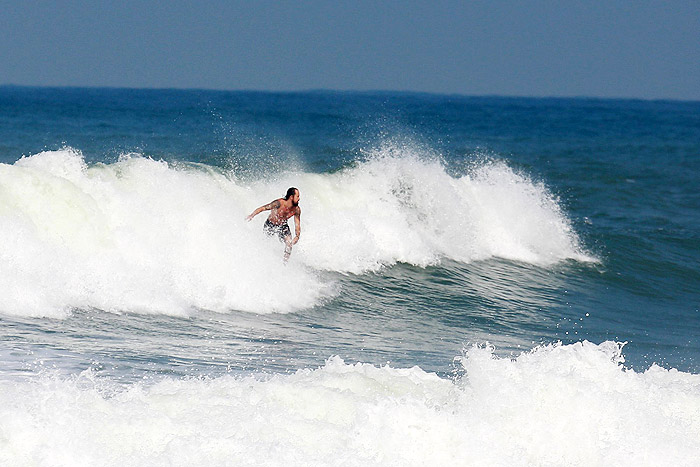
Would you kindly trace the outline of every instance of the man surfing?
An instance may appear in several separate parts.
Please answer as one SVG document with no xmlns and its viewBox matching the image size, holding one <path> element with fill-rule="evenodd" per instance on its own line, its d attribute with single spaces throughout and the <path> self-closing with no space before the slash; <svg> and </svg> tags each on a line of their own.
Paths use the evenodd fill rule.
<svg viewBox="0 0 700 467">
<path fill-rule="evenodd" d="M 264 232 L 269 236 L 277 235 L 280 240 L 285 243 L 284 260 L 286 263 L 291 253 L 292 247 L 298 242 L 300 235 L 300 220 L 301 210 L 298 205 L 300 197 L 299 189 L 290 186 L 284 198 L 280 198 L 258 208 L 245 218 L 249 221 L 258 214 L 263 211 L 271 211 L 263 227 Z M 293 239 L 287 221 L 294 215 L 295 231 L 295 236 Z"/>
</svg>

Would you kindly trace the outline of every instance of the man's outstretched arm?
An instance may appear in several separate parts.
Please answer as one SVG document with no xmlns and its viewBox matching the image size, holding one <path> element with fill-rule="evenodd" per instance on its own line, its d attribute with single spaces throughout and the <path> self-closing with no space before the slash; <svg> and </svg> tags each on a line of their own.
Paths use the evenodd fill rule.
<svg viewBox="0 0 700 467">
<path fill-rule="evenodd" d="M 276 200 L 272 202 L 262 206 L 258 208 L 254 211 L 248 216 L 246 217 L 246 221 L 249 221 L 255 217 L 255 216 L 261 212 L 273 209 L 274 208 L 278 208 L 280 204 L 279 200 Z"/>
</svg>

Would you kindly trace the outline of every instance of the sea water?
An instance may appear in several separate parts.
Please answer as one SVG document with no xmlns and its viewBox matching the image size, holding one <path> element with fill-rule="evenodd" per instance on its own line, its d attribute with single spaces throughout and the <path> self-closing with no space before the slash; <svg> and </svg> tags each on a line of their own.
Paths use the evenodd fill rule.
<svg viewBox="0 0 700 467">
<path fill-rule="evenodd" d="M 0 465 L 378 465 L 700 465 L 700 103 L 693 102 L 573 99 L 480 98 L 396 93 L 280 93 L 0 87 Z M 262 233 L 263 213 L 248 223 L 243 219 L 255 208 L 283 195 L 291 185 L 301 190 L 301 239 L 284 265 L 282 244 Z"/>
</svg>

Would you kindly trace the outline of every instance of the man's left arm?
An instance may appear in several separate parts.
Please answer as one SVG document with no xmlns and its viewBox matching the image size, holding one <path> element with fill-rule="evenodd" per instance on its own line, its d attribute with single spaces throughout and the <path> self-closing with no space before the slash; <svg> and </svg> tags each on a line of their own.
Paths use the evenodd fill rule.
<svg viewBox="0 0 700 467">
<path fill-rule="evenodd" d="M 300 216 L 301 214 L 301 208 L 297 207 L 295 211 L 294 219 L 295 225 L 295 237 L 293 240 L 293 244 L 296 244 L 298 241 L 300 236 L 301 226 Z"/>
</svg>

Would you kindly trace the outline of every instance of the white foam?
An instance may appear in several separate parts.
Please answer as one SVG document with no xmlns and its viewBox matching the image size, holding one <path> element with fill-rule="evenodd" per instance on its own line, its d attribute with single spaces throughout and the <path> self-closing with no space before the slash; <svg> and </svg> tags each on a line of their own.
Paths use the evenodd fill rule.
<svg viewBox="0 0 700 467">
<path fill-rule="evenodd" d="M 300 250 L 305 262 L 318 269 L 359 273 L 400 262 L 423 266 L 437 263 L 443 257 L 465 262 L 497 257 L 547 266 L 563 260 L 596 261 L 584 252 L 568 219 L 551 193 L 540 183 L 536 183 L 501 162 L 487 162 L 477 166 L 469 174 L 456 178 L 449 175 L 438 160 L 425 160 L 408 148 L 389 147 L 373 152 L 368 160 L 338 173 L 321 175 L 303 174 L 297 182 L 303 189 L 306 235 Z"/>
<path fill-rule="evenodd" d="M 482 465 L 691 466 L 700 463 L 700 376 L 653 366 L 642 374 L 622 368 L 619 344 L 608 342 L 598 345 L 585 342 L 572 345 L 542 347 L 513 359 L 495 357 L 491 348 L 469 348 L 462 361 L 467 375 L 453 382 L 415 368 L 404 369 L 347 363 L 333 357 L 320 369 L 266 377 L 221 377 L 214 379 L 163 380 L 155 384 L 136 384 L 123 388 L 88 373 L 69 379 L 38 377 L 28 381 L 0 381 L 0 465 L 168 465 L 207 466 L 228 465 L 345 466 Z"/>
<path fill-rule="evenodd" d="M 69 148 L 26 157 L 12 165 L 0 164 L 0 274 L 4 281 L 0 302 L 1 313 L 43 316 L 63 316 L 73 307 L 181 314 L 198 307 L 217 311 L 287 312 L 314 306 L 332 293 L 333 285 L 319 278 L 318 271 L 363 273 L 402 261 L 421 266 L 438 263 L 444 257 L 464 262 L 499 257 L 546 265 L 566 259 L 588 260 L 560 207 L 545 188 L 501 163 L 485 163 L 463 177 L 450 177 L 439 162 L 423 160 L 408 148 L 378 150 L 365 161 L 335 174 L 285 173 L 272 180 L 245 182 L 205 166 L 175 166 L 141 157 L 124 157 L 116 164 L 87 166 L 79 152 Z M 275 240 L 269 241 L 259 232 L 265 214 L 246 224 L 242 218 L 256 207 L 282 195 L 289 186 L 299 186 L 302 196 L 302 236 L 286 268 L 281 265 L 282 246 Z"/>
<path fill-rule="evenodd" d="M 78 152 L 68 149 L 24 158 L 12 166 L 0 164 L 0 235 L 4 240 L 0 249 L 0 274 L 3 278 L 3 292 L 0 296 L 0 311 L 16 314 L 62 316 L 72 307 L 182 314 L 195 307 L 220 311 L 233 309 L 257 312 L 284 312 L 312 306 L 328 294 L 328 286 L 297 262 L 283 267 L 281 246 L 262 237 L 259 225 L 244 223 L 244 216 L 261 202 L 256 194 L 214 171 L 176 169 L 165 163 L 138 157 L 126 157 L 116 164 L 87 167 Z"/>
</svg>

